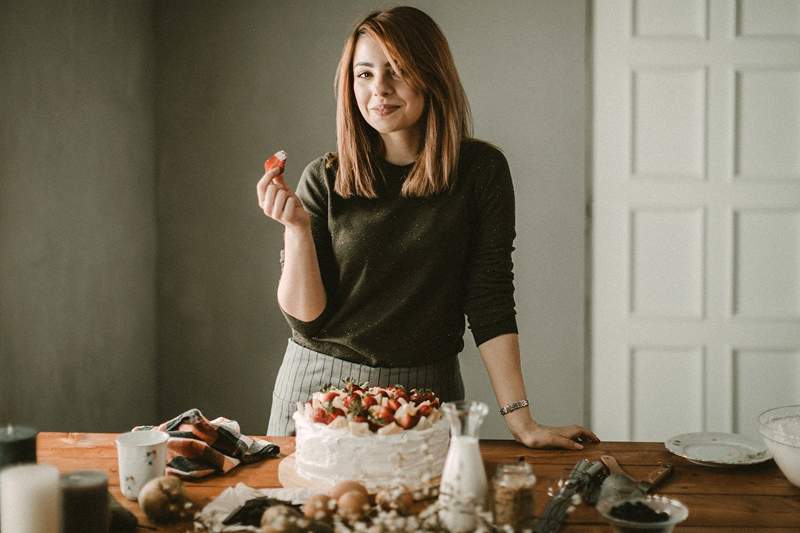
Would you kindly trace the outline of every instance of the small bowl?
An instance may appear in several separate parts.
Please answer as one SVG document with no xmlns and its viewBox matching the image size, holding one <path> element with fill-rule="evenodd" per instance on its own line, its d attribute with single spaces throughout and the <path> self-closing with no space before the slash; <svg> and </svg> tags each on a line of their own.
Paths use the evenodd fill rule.
<svg viewBox="0 0 800 533">
<path fill-rule="evenodd" d="M 688 509 L 682 502 L 662 496 L 653 495 L 644 497 L 619 500 L 602 500 L 597 504 L 596 508 L 603 518 L 611 524 L 613 531 L 621 533 L 644 531 L 663 533 L 670 533 L 676 525 L 686 520 L 689 514 Z M 668 520 L 657 522 L 637 522 L 618 519 L 609 513 L 613 508 L 626 502 L 632 503 L 641 502 L 658 512 L 666 512 L 669 516 Z"/>
<path fill-rule="evenodd" d="M 779 468 L 786 478 L 794 485 L 800 487 L 800 405 L 773 408 L 764 412 L 758 417 L 759 427 L 759 432 Z"/>
</svg>

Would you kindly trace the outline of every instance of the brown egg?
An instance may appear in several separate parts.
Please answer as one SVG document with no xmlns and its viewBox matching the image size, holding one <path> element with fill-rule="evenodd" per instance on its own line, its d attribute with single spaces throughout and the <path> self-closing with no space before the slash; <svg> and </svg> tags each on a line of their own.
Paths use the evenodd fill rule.
<svg viewBox="0 0 800 533">
<path fill-rule="evenodd" d="M 337 500 L 345 493 L 351 491 L 357 491 L 362 493 L 366 497 L 368 497 L 368 493 L 366 489 L 362 484 L 355 481 L 350 481 L 349 480 L 340 482 L 333 487 L 328 493 L 332 498 Z"/>
<path fill-rule="evenodd" d="M 376 504 L 386 511 L 395 510 L 400 514 L 409 514 L 414 502 L 413 494 L 407 490 L 402 488 L 395 489 L 383 489 L 376 494 Z"/>
<path fill-rule="evenodd" d="M 396 496 L 393 503 L 393 507 L 401 514 L 406 515 L 410 513 L 412 509 L 414 502 L 414 498 L 412 493 L 404 489 L 400 494 Z"/>
<path fill-rule="evenodd" d="M 335 500 L 328 496 L 323 494 L 317 494 L 311 496 L 305 503 L 303 508 L 305 517 L 312 520 L 329 520 L 333 514 L 335 505 Z"/>
<path fill-rule="evenodd" d="M 358 490 L 352 490 L 341 495 L 337 502 L 337 513 L 348 522 L 353 522 L 363 517 L 369 510 L 369 501 L 367 496 Z"/>
</svg>

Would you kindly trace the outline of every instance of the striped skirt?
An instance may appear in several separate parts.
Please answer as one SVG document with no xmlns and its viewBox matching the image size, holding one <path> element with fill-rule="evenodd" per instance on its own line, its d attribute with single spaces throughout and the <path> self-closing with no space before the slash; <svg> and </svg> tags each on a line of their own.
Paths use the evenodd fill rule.
<svg viewBox="0 0 800 533">
<path fill-rule="evenodd" d="M 411 367 L 374 367 L 349 362 L 300 346 L 290 339 L 278 374 L 273 392 L 267 435 L 274 436 L 292 435 L 294 431 L 293 414 L 296 410 L 298 401 L 304 402 L 310 398 L 311 394 L 329 383 L 337 387 L 342 387 L 344 378 L 351 378 L 357 383 L 368 382 L 372 386 L 384 386 L 399 384 L 407 388 L 428 388 L 433 390 L 443 402 L 464 399 L 464 387 L 457 357 L 421 366 Z"/>
</svg>

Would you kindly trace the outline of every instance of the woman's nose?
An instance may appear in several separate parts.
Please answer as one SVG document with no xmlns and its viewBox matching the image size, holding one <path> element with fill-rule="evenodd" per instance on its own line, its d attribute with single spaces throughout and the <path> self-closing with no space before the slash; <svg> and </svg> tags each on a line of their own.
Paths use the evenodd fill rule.
<svg viewBox="0 0 800 533">
<path fill-rule="evenodd" d="M 373 93 L 377 96 L 382 96 L 391 93 L 391 86 L 385 76 L 375 76 L 375 82 L 373 88 Z"/>
</svg>

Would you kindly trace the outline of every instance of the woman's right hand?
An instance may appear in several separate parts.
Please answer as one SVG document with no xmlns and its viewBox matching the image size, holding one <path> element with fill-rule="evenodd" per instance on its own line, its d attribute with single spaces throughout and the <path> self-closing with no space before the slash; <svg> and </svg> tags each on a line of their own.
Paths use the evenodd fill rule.
<svg viewBox="0 0 800 533">
<path fill-rule="evenodd" d="M 310 218 L 300 200 L 284 181 L 281 167 L 275 167 L 266 172 L 257 184 L 257 193 L 259 206 L 265 215 L 283 224 L 287 229 L 304 230 L 310 227 Z"/>
</svg>

